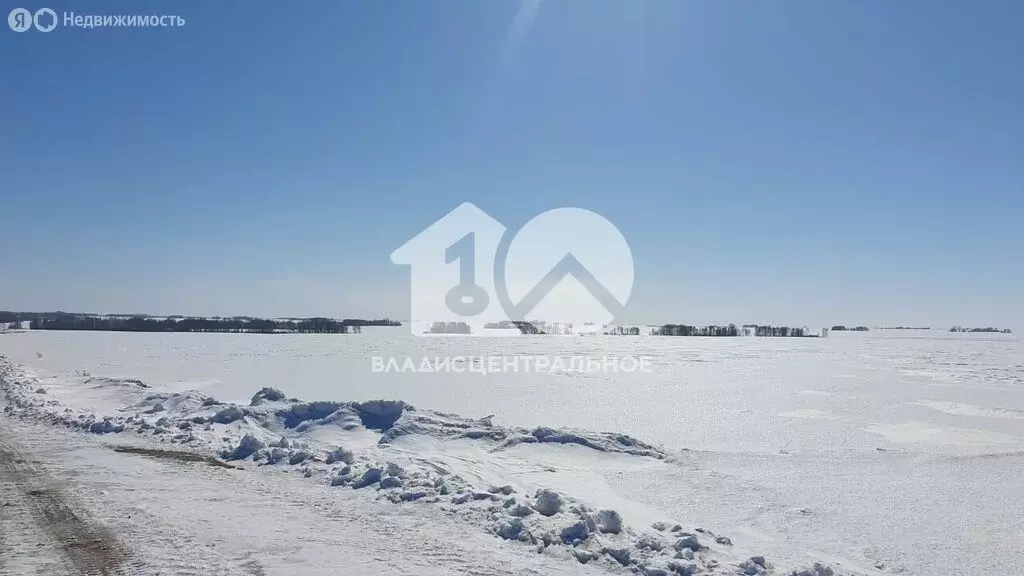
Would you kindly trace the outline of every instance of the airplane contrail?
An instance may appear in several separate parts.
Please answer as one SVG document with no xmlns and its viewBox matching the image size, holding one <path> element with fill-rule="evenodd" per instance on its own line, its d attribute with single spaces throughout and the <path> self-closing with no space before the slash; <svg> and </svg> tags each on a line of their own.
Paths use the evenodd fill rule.
<svg viewBox="0 0 1024 576">
<path fill-rule="evenodd" d="M 519 9 L 509 29 L 506 39 L 502 65 L 505 70 L 514 64 L 518 57 L 523 40 L 533 23 L 543 0 L 521 0 Z"/>
<path fill-rule="evenodd" d="M 479 104 L 470 113 L 467 124 L 466 135 L 467 140 L 476 142 L 484 139 L 487 132 L 492 126 L 495 116 L 500 114 L 503 97 L 502 90 L 502 82 L 508 78 L 518 61 L 525 39 L 535 20 L 543 0 L 521 0 L 519 8 L 508 28 L 500 53 L 496 55 L 496 61 L 491 70 Z M 472 150 L 478 148 L 475 144 L 467 147 Z"/>
</svg>

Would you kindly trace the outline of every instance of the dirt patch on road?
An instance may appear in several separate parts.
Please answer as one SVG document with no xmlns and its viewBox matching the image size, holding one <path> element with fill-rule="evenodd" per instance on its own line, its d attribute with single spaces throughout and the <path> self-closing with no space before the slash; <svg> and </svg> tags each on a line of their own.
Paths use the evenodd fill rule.
<svg viewBox="0 0 1024 576">
<path fill-rule="evenodd" d="M 178 451 L 126 446 L 119 446 L 114 448 L 114 452 L 133 454 L 162 459 L 167 459 L 182 462 L 193 462 L 204 463 L 210 466 L 237 470 L 242 468 L 231 465 L 212 457 L 185 451 Z"/>
<path fill-rule="evenodd" d="M 89 521 L 78 512 L 71 497 L 44 468 L 18 451 L 16 447 L 0 438 L 0 492 L 5 504 L 0 510 L 0 532 L 10 523 L 26 524 L 51 542 L 61 561 L 72 574 L 86 576 L 113 576 L 126 557 L 125 551 L 115 537 L 106 529 Z M 9 543 L 0 533 L 0 568 L 4 563 Z"/>
</svg>

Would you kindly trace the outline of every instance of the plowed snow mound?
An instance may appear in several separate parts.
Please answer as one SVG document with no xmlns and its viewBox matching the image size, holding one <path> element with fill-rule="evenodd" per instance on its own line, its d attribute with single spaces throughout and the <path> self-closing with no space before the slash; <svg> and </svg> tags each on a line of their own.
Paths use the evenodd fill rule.
<svg viewBox="0 0 1024 576">
<path fill-rule="evenodd" d="M 610 566 L 626 566 L 642 574 L 765 574 L 780 573 L 732 548 L 730 538 L 697 529 L 685 530 L 681 525 L 670 530 L 628 524 L 629 516 L 613 509 L 593 506 L 571 492 L 587 487 L 534 457 L 537 450 L 515 448 L 524 445 L 550 445 L 539 452 L 579 455 L 618 463 L 643 461 L 661 467 L 669 457 L 664 451 L 624 434 L 542 427 L 532 429 L 494 425 L 492 417 L 476 418 L 420 409 L 400 400 L 348 401 L 302 401 L 270 387 L 259 390 L 248 405 L 221 403 L 196 391 L 174 393 L 150 392 L 131 379 L 84 378 L 53 388 L 54 394 L 41 394 L 39 380 L 0 357 L 0 387 L 7 398 L 6 413 L 99 434 L 133 433 L 159 442 L 186 446 L 197 454 L 215 455 L 247 468 L 266 467 L 294 471 L 337 488 L 363 490 L 374 498 L 402 505 L 434 505 L 481 527 L 501 539 L 516 541 L 582 563 L 598 562 Z M 161 450 L 163 455 L 182 452 Z"/>
</svg>

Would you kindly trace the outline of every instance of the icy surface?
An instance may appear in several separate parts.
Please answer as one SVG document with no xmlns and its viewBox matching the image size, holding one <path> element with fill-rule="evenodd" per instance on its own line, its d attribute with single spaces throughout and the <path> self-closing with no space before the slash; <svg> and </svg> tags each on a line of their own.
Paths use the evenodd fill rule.
<svg viewBox="0 0 1024 576">
<path fill-rule="evenodd" d="M 220 452 L 235 450 L 245 433 L 266 446 L 247 456 L 247 467 L 298 470 L 310 480 L 347 489 L 379 471 L 374 498 L 400 506 L 422 505 L 452 512 L 511 546 L 539 546 L 600 566 L 642 562 L 648 571 L 686 569 L 681 562 L 715 570 L 758 570 L 751 556 L 764 556 L 776 574 L 795 567 L 814 575 L 814 561 L 835 567 L 836 573 L 904 573 L 1012 574 L 1017 571 L 1024 513 L 1024 418 L 1024 351 L 1018 338 L 929 332 L 842 334 L 819 340 L 660 338 L 607 338 L 427 339 L 387 331 L 354 337 L 27 333 L 0 336 L 0 352 L 32 369 L 18 410 L 47 410 L 60 422 L 112 436 L 139 435 Z M 370 356 L 424 357 L 510 353 L 524 354 L 649 356 L 655 369 L 651 374 L 400 374 L 371 372 Z M 534 512 L 539 489 L 564 496 L 562 511 L 551 517 Z M 625 527 L 621 535 L 602 533 L 596 520 L 601 510 L 616 511 Z M 693 558 L 675 546 L 692 535 L 706 548 Z M 285 393 L 268 398 L 252 399 L 264 387 Z M 389 463 L 401 467 L 404 478 L 388 473 Z M 380 397 L 402 399 L 402 403 L 372 403 Z M 226 409 L 224 425 L 208 420 Z M 349 462 L 327 456 L 352 453 Z"/>
</svg>

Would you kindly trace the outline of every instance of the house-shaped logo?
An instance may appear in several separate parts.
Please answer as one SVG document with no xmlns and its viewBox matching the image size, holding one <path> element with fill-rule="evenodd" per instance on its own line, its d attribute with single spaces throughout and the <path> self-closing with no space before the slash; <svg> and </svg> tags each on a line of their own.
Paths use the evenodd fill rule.
<svg viewBox="0 0 1024 576">
<path fill-rule="evenodd" d="M 633 287 L 633 263 L 629 247 L 619 231 L 607 220 L 595 213 L 577 208 L 561 208 L 545 212 L 528 221 L 512 239 L 502 266 L 497 265 L 499 245 L 507 230 L 505 226 L 471 203 L 463 203 L 390 254 L 394 264 L 411 265 L 411 328 L 414 333 L 466 333 L 485 335 L 488 327 L 509 325 L 511 321 L 526 320 L 526 314 L 542 315 L 544 320 L 601 328 L 621 311 Z"/>
</svg>

